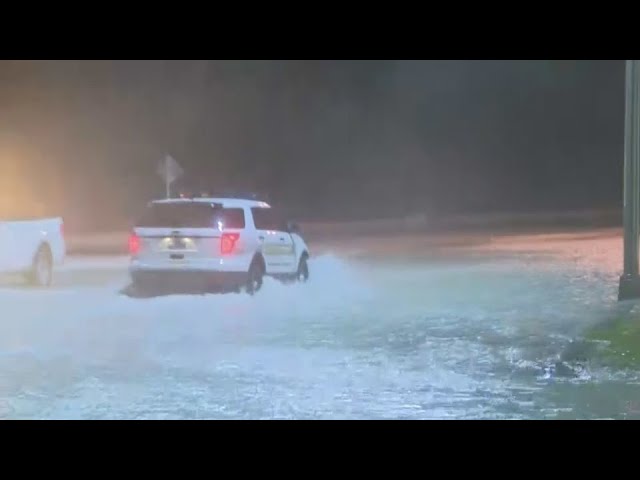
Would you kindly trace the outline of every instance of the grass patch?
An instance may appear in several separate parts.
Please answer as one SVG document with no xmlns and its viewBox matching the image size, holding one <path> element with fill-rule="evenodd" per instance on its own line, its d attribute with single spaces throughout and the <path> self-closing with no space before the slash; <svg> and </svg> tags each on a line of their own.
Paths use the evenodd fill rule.
<svg viewBox="0 0 640 480">
<path fill-rule="evenodd" d="M 628 317 L 620 318 L 606 324 L 596 327 L 587 334 L 586 339 L 597 344 L 595 355 L 595 359 L 603 362 L 605 365 L 620 368 L 638 368 L 640 365 L 640 316 L 636 315 L 631 315 Z"/>
</svg>

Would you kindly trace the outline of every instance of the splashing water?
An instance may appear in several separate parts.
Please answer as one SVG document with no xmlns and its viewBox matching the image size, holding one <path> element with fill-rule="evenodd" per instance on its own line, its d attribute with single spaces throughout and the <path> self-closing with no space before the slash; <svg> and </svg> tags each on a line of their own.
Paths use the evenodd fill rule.
<svg viewBox="0 0 640 480">
<path fill-rule="evenodd" d="M 117 294 L 117 283 L 125 281 L 121 265 L 108 262 L 70 266 L 67 272 L 74 275 L 82 268 L 115 270 L 106 286 L 81 287 L 70 285 L 51 291 L 0 289 L 3 314 L 0 324 L 0 417 L 13 418 L 551 418 L 578 413 L 575 389 L 615 381 L 615 373 L 562 363 L 561 354 L 585 329 L 610 313 L 615 304 L 613 272 L 567 261 L 561 262 L 529 257 L 429 263 L 420 261 L 348 262 L 335 255 L 324 255 L 310 262 L 311 278 L 307 284 L 283 285 L 269 279 L 256 297 L 237 294 L 132 299 Z M 579 415 L 617 414 L 611 401 L 608 407 Z"/>
</svg>

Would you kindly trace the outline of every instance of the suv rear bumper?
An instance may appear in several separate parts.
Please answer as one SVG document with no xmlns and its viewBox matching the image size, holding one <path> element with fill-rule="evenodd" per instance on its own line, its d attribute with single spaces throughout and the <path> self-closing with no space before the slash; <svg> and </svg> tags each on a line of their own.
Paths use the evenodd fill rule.
<svg viewBox="0 0 640 480">
<path fill-rule="evenodd" d="M 131 269 L 129 272 L 134 285 L 145 290 L 152 290 L 161 293 L 167 292 L 178 293 L 208 292 L 232 289 L 238 288 L 246 283 L 247 279 L 247 272 L 231 272 L 196 270 L 145 270 Z"/>
</svg>

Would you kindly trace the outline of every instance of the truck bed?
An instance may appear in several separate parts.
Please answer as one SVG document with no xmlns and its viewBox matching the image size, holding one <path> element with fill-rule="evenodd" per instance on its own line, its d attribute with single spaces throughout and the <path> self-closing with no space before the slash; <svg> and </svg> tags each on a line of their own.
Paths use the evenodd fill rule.
<svg viewBox="0 0 640 480">
<path fill-rule="evenodd" d="M 27 271 L 31 268 L 35 256 L 40 248 L 48 249 L 55 266 L 63 262 L 66 251 L 63 229 L 63 218 L 52 218 L 32 218 L 0 220 L 0 272 L 5 273 Z"/>
</svg>

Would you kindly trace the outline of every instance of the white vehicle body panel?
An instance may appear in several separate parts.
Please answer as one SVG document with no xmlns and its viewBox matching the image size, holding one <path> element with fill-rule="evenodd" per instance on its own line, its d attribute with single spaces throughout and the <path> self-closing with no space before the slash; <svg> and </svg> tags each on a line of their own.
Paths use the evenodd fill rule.
<svg viewBox="0 0 640 480">
<path fill-rule="evenodd" d="M 39 248 L 44 245 L 50 249 L 55 267 L 63 263 L 66 253 L 66 247 L 62 229 L 63 222 L 61 218 L 51 218 L 49 219 L 0 221 L 0 273 L 11 273 L 26 272 L 32 267 L 35 256 Z"/>
<path fill-rule="evenodd" d="M 135 228 L 134 232 L 141 238 L 141 245 L 140 254 L 133 258 L 131 265 L 133 269 L 148 270 L 204 270 L 225 271 L 248 270 L 254 252 L 244 247 L 251 244 L 250 240 L 241 235 L 237 243 L 236 252 L 233 256 L 227 257 L 221 254 L 220 247 L 222 232 L 216 229 L 176 228 Z M 177 250 L 171 248 L 172 239 L 176 237 L 182 240 L 184 247 Z M 181 255 L 183 258 L 174 258 Z"/>
</svg>

